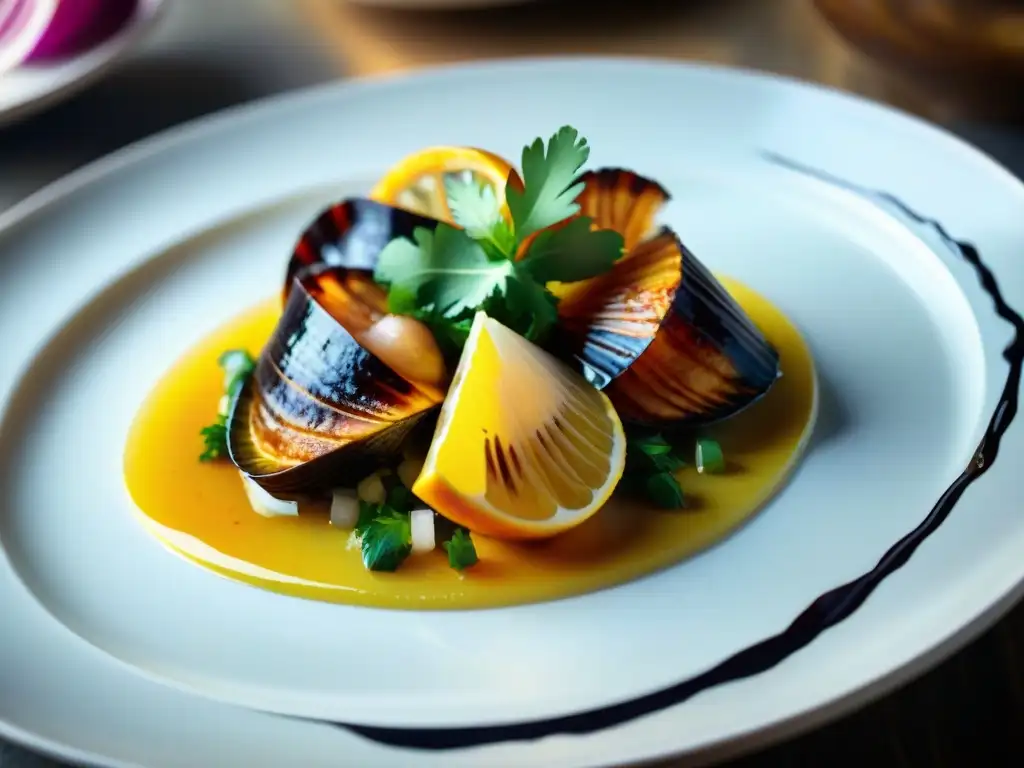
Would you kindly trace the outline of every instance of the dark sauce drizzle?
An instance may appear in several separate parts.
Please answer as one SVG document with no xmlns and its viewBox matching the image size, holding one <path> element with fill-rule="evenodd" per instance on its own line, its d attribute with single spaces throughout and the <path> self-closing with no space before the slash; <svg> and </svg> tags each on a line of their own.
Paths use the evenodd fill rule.
<svg viewBox="0 0 1024 768">
<path fill-rule="evenodd" d="M 895 207 L 918 224 L 931 228 L 953 252 L 965 259 L 977 273 L 981 286 L 991 297 L 996 313 L 1014 328 L 1014 338 L 1003 354 L 1010 366 L 1003 392 L 985 433 L 968 466 L 945 491 L 922 522 L 887 551 L 874 568 L 857 579 L 822 594 L 783 631 L 742 650 L 711 669 L 659 691 L 613 705 L 560 717 L 505 725 L 438 728 L 402 728 L 333 723 L 363 737 L 391 746 L 425 750 L 458 749 L 509 741 L 534 740 L 557 734 L 588 734 L 675 706 L 710 688 L 763 673 L 811 643 L 817 636 L 853 614 L 884 579 L 902 567 L 916 550 L 943 523 L 970 484 L 986 473 L 997 457 L 1001 439 L 1016 415 L 1024 356 L 1024 319 L 1004 301 L 995 278 L 972 244 L 953 239 L 939 223 L 919 215 L 890 194 L 863 188 L 774 154 L 764 154 L 765 160 Z"/>
</svg>

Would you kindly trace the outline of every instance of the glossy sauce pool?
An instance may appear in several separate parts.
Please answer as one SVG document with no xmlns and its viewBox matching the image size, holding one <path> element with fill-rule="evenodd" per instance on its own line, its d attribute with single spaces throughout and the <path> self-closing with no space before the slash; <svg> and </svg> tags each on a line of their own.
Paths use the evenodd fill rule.
<svg viewBox="0 0 1024 768">
<path fill-rule="evenodd" d="M 758 511 L 783 484 L 806 446 L 817 410 L 816 382 L 811 354 L 795 327 L 765 299 L 737 282 L 721 280 L 780 353 L 783 376 L 760 402 L 706 433 L 720 441 L 729 466 L 723 475 L 700 475 L 691 464 L 677 473 L 689 505 L 682 511 L 661 511 L 618 497 L 581 526 L 549 541 L 527 544 L 511 544 L 474 536 L 480 562 L 461 574 L 449 568 L 443 550 L 409 557 L 396 573 L 375 573 L 364 569 L 359 550 L 348 546 L 350 532 L 331 528 L 324 508 L 302 508 L 298 517 L 265 518 L 250 510 L 238 471 L 228 462 L 200 464 L 200 429 L 213 420 L 224 382 L 216 358 L 227 348 L 245 348 L 256 356 L 276 324 L 280 307 L 276 300 L 259 305 L 216 332 L 178 362 L 151 393 L 130 430 L 125 457 L 126 485 L 146 527 L 171 551 L 222 575 L 285 594 L 333 602 L 403 609 L 455 609 L 497 607 L 566 597 L 616 585 L 680 561 L 719 540 Z"/>
</svg>

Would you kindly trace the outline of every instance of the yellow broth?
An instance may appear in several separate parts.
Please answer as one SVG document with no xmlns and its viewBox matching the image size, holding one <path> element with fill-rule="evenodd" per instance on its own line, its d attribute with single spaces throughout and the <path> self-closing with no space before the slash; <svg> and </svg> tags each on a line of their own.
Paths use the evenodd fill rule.
<svg viewBox="0 0 1024 768">
<path fill-rule="evenodd" d="M 410 556 L 396 573 L 373 573 L 364 568 L 358 548 L 349 544 L 350 532 L 331 527 L 325 506 L 303 506 L 298 517 L 262 518 L 249 506 L 238 471 L 228 462 L 200 463 L 200 428 L 214 420 L 224 381 L 216 359 L 227 348 L 245 348 L 256 356 L 276 324 L 280 308 L 276 299 L 254 308 L 211 335 L 170 369 L 148 398 L 132 426 L 125 452 L 126 485 L 148 529 L 171 550 L 221 575 L 284 594 L 339 603 L 403 609 L 460 609 L 498 607 L 568 597 L 619 584 L 678 562 L 715 543 L 757 512 L 785 481 L 808 437 L 816 400 L 813 362 L 808 347 L 788 319 L 765 299 L 734 280 L 722 282 L 779 351 L 783 376 L 761 401 L 707 433 L 720 441 L 729 466 L 724 474 L 700 475 L 691 464 L 677 473 L 689 505 L 682 511 L 659 511 L 629 498 L 616 497 L 584 524 L 550 540 L 524 544 L 474 537 L 480 562 L 461 574 L 451 569 L 440 546 L 433 553 Z"/>
</svg>

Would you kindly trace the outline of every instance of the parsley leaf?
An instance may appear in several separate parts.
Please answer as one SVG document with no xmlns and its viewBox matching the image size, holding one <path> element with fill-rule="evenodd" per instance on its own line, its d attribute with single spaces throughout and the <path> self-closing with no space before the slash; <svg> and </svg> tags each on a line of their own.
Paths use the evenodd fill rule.
<svg viewBox="0 0 1024 768">
<path fill-rule="evenodd" d="M 456 570 L 461 571 L 474 565 L 478 562 L 478 556 L 469 531 L 460 527 L 455 530 L 450 540 L 443 543 L 443 547 L 447 553 L 450 567 Z"/>
<path fill-rule="evenodd" d="M 389 294 L 396 288 L 406 296 L 415 295 L 418 306 L 430 306 L 446 317 L 456 317 L 481 305 L 514 273 L 514 264 L 506 259 L 491 260 L 480 244 L 463 231 L 445 224 L 439 224 L 434 232 L 419 227 L 414 232 L 415 243 L 402 239 L 393 240 L 381 251 L 375 271 L 375 281 L 390 284 Z"/>
<path fill-rule="evenodd" d="M 214 423 L 201 429 L 200 433 L 204 442 L 204 449 L 198 458 L 202 462 L 210 462 L 228 455 L 226 415 L 219 415 Z"/>
<path fill-rule="evenodd" d="M 685 501 L 683 491 L 674 475 L 669 472 L 659 472 L 648 477 L 646 483 L 646 490 L 649 497 L 660 507 L 664 509 L 677 509 L 683 507 Z"/>
<path fill-rule="evenodd" d="M 218 359 L 218 365 L 223 369 L 225 376 L 225 393 L 229 398 L 234 397 L 251 374 L 256 370 L 256 360 L 245 350 L 236 349 L 223 352 Z"/>
<path fill-rule="evenodd" d="M 409 513 L 396 511 L 386 505 L 380 508 L 375 515 L 363 528 L 360 534 L 361 540 L 361 553 L 364 565 L 370 571 L 395 571 L 411 552 L 411 526 Z"/>
<path fill-rule="evenodd" d="M 504 298 L 500 301 L 494 297 L 483 306 L 486 313 L 532 342 L 539 343 L 556 324 L 558 320 L 557 307 L 557 298 L 543 286 L 531 280 L 519 278 L 507 280 Z"/>
<path fill-rule="evenodd" d="M 663 509 L 677 509 L 684 506 L 684 494 L 674 473 L 686 465 L 679 448 L 659 433 L 641 434 L 634 433 L 629 436 L 627 444 L 626 474 L 623 478 L 622 489 L 629 493 L 645 496 Z"/>
<path fill-rule="evenodd" d="M 470 314 L 457 318 L 447 318 L 429 311 L 416 311 L 408 313 L 427 325 L 441 349 L 443 355 L 449 359 L 458 359 L 467 340 L 472 326 L 473 318 Z"/>
<path fill-rule="evenodd" d="M 444 182 L 446 199 L 456 227 L 440 222 L 433 231 L 417 227 L 410 238 L 396 238 L 380 252 L 373 279 L 388 288 L 388 312 L 413 316 L 429 327 L 448 359 L 462 352 L 475 313 L 479 310 L 533 342 L 541 344 L 558 320 L 558 298 L 546 287 L 549 282 L 573 283 L 606 273 L 623 254 L 623 236 L 611 230 L 594 230 L 590 217 L 573 218 L 580 210 L 575 200 L 584 187 L 576 178 L 590 151 L 586 141 L 569 125 L 556 132 L 545 145 L 540 138 L 524 148 L 522 159 L 523 187 L 508 184 L 504 191 L 509 211 L 505 211 L 495 187 L 464 175 L 447 177 Z"/>
<path fill-rule="evenodd" d="M 372 523 L 380 510 L 380 505 L 375 504 L 360 499 L 359 504 L 359 513 L 354 530 L 355 534 L 360 537 Z"/>
<path fill-rule="evenodd" d="M 578 131 L 570 126 L 564 126 L 548 141 L 546 153 L 544 144 L 540 138 L 524 148 L 521 161 L 524 186 L 522 193 L 513 187 L 506 188 L 506 199 L 515 227 L 516 242 L 520 243 L 531 234 L 575 215 L 580 210 L 575 201 L 584 186 L 582 182 L 576 182 L 577 174 L 588 158 L 590 150 L 585 139 L 580 137 Z"/>
<path fill-rule="evenodd" d="M 256 367 L 256 360 L 245 350 L 235 349 L 226 351 L 220 355 L 217 362 L 224 372 L 224 388 L 226 399 L 234 398 L 254 371 Z M 198 458 L 202 462 L 211 462 L 228 455 L 227 413 L 219 413 L 214 423 L 201 429 L 200 434 L 204 442 L 204 449 Z"/>
<path fill-rule="evenodd" d="M 585 217 L 580 217 L 569 221 L 564 227 L 539 231 L 521 265 L 540 284 L 554 281 L 561 282 L 576 282 L 594 277 L 610 270 L 623 253 L 623 236 L 617 232 L 610 230 L 591 231 L 592 219 Z"/>
<path fill-rule="evenodd" d="M 500 202 L 492 185 L 474 180 L 448 176 L 445 181 L 445 189 L 448 205 L 455 223 L 462 227 L 470 237 L 481 243 L 492 258 L 501 257 L 512 258 L 516 243 L 512 230 L 502 214 Z"/>
<path fill-rule="evenodd" d="M 388 483 L 386 505 L 391 509 L 399 512 L 406 513 L 410 512 L 414 505 L 415 498 L 410 490 L 397 479 L 394 475 L 390 475 L 387 479 L 392 482 Z"/>
</svg>

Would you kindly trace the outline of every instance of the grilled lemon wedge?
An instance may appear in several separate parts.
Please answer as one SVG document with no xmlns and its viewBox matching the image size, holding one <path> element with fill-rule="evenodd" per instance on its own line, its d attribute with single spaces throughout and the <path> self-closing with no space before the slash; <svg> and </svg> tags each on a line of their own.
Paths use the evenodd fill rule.
<svg viewBox="0 0 1024 768">
<path fill-rule="evenodd" d="M 371 199 L 453 224 L 452 214 L 447 198 L 445 182 L 448 177 L 470 177 L 479 184 L 492 186 L 500 206 L 505 207 L 505 189 L 507 183 L 521 190 L 523 186 L 521 178 L 508 161 L 490 152 L 470 147 L 433 147 L 412 154 L 402 159 L 384 175 L 370 193 Z"/>
<path fill-rule="evenodd" d="M 446 399 L 422 470 L 414 484 L 413 492 L 443 516 L 478 533 L 504 539 L 548 538 L 584 522 L 607 501 L 623 473 L 626 443 L 622 425 L 608 398 L 566 365 L 485 314 L 478 311 Z"/>
</svg>

